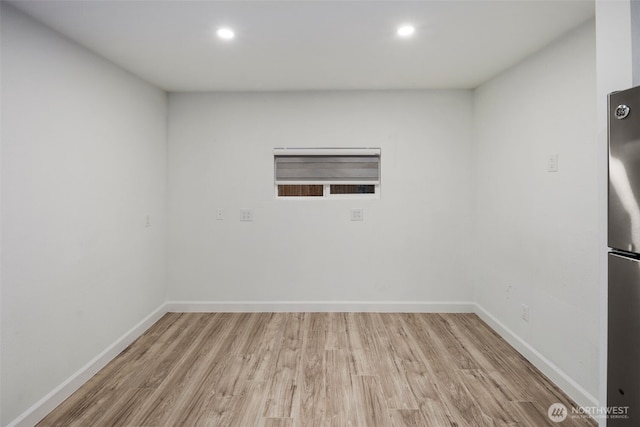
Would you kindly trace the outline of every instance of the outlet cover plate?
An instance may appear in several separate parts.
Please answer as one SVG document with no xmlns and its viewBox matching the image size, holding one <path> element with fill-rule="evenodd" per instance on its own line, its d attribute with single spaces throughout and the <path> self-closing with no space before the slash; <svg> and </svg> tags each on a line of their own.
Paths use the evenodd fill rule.
<svg viewBox="0 0 640 427">
<path fill-rule="evenodd" d="M 247 222 L 252 222 L 253 220 L 253 213 L 251 209 L 243 208 L 240 211 L 240 221 Z"/>
<path fill-rule="evenodd" d="M 550 172 L 558 172 L 558 154 L 550 154 L 548 155 L 547 164 L 547 171 Z"/>
<path fill-rule="evenodd" d="M 363 221 L 364 219 L 364 210 L 361 208 L 353 208 L 355 209 L 351 209 L 351 221 Z"/>
</svg>

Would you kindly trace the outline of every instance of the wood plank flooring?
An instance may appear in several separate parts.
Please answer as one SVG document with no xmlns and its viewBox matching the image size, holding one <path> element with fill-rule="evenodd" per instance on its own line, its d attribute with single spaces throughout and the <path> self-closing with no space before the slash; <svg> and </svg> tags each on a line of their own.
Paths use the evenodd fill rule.
<svg viewBox="0 0 640 427">
<path fill-rule="evenodd" d="M 572 401 L 474 314 L 305 313 L 169 313 L 44 419 L 37 426 L 172 426 L 290 427 L 295 426 L 435 426 L 596 426 L 594 421 L 569 417 L 560 424 L 552 423 L 547 416 L 547 408 L 558 401 L 569 408 L 578 406 Z"/>
</svg>

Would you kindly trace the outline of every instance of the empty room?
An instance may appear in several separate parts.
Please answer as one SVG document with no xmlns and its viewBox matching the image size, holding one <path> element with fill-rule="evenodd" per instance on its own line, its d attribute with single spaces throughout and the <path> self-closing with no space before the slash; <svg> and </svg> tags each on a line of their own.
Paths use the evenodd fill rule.
<svg viewBox="0 0 640 427">
<path fill-rule="evenodd" d="M 640 373 L 625 364 L 640 354 L 637 316 L 612 329 L 611 315 L 637 306 L 637 293 L 612 298 L 608 243 L 609 94 L 640 85 L 640 7 L 635 0 L 298 1 L 28 1 L 1 1 L 1 139 L 0 426 L 43 426 L 639 426 Z M 621 100 L 614 111 L 620 126 L 635 122 L 634 104 Z"/>
</svg>

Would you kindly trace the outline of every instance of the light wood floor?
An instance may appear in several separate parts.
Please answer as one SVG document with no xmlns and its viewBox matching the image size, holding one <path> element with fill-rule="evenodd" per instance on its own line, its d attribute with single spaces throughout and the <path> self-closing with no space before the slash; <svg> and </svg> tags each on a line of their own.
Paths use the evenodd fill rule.
<svg viewBox="0 0 640 427">
<path fill-rule="evenodd" d="M 475 315 L 467 314 L 299 313 L 243 313 L 189 314 L 169 313 L 79 390 L 44 419 L 38 426 L 212 426 L 265 427 L 288 426 L 505 426 L 596 426 L 595 422 L 570 418 L 559 424 L 551 423 L 547 416 L 549 404 L 560 402 L 570 409 L 574 403 Z"/>
</svg>

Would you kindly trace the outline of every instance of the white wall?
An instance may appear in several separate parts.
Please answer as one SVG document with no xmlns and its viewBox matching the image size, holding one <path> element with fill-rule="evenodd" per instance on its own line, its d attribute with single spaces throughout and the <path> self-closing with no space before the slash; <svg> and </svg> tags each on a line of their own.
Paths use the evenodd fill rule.
<svg viewBox="0 0 640 427">
<path fill-rule="evenodd" d="M 160 91 L 51 31 L 3 3 L 2 8 L 2 96 L 2 360 L 2 425 L 8 423 L 64 381 L 165 301 L 166 94 Z M 145 217 L 151 214 L 152 226 L 145 229 Z"/>
<path fill-rule="evenodd" d="M 570 377 L 596 401 L 599 388 L 598 364 L 599 302 L 599 246 L 598 153 L 605 148 L 598 145 L 596 134 L 596 109 L 595 38 L 594 25 L 593 20 L 475 90 L 474 114 L 476 206 L 475 225 L 477 244 L 475 262 L 475 300 L 487 311 Z M 559 154 L 559 172 L 547 172 L 548 154 Z M 530 319 L 527 323 L 520 318 L 522 303 L 530 307 Z"/>
<path fill-rule="evenodd" d="M 470 229 L 471 188 L 470 183 L 471 91 L 384 92 L 250 93 L 171 94 L 169 121 L 169 185 L 170 249 L 168 300 L 181 301 L 466 301 L 472 296 L 467 261 L 471 242 Z M 287 201 L 274 199 L 272 148 L 277 147 L 324 147 L 329 146 L 382 147 L 382 187 L 380 200 L 354 201 Z M 254 222 L 245 223 L 239 221 L 239 208 L 254 209 Z M 364 207 L 364 222 L 350 222 L 350 208 Z M 225 220 L 215 221 L 216 208 L 225 209 Z"/>
</svg>

